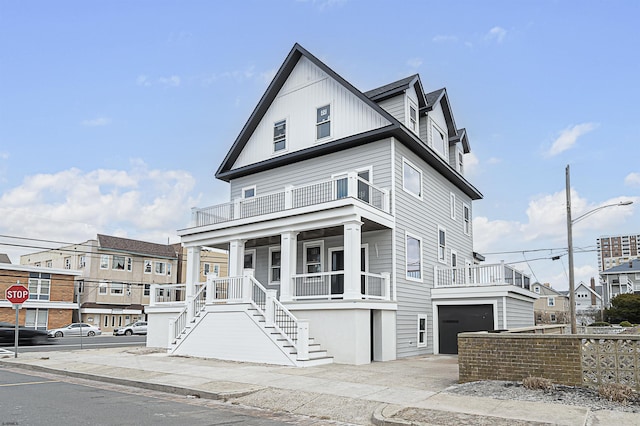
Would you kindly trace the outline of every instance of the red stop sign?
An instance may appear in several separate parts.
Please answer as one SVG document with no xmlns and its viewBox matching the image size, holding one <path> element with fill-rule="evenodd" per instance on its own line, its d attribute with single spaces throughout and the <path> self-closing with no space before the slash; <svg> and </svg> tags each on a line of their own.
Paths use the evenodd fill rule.
<svg viewBox="0 0 640 426">
<path fill-rule="evenodd" d="M 25 286 L 19 285 L 13 285 L 6 289 L 5 294 L 6 299 L 13 304 L 21 304 L 25 302 L 29 297 L 29 290 Z"/>
</svg>

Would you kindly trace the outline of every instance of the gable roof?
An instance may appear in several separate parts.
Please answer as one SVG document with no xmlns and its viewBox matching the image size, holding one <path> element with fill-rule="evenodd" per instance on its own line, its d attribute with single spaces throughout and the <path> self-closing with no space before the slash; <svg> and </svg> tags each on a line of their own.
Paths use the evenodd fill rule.
<svg viewBox="0 0 640 426">
<path fill-rule="evenodd" d="M 127 253 L 152 256 L 173 259 L 177 259 L 177 254 L 173 246 L 142 241 L 99 234 L 97 236 L 99 245 L 101 249 L 105 249 Z"/>
<path fill-rule="evenodd" d="M 427 106 L 427 104 L 419 74 L 415 74 L 405 78 L 371 90 L 364 92 L 364 95 L 375 102 L 379 102 L 397 95 L 401 94 L 412 86 L 414 86 L 418 96 L 419 108 L 423 108 Z"/>
<path fill-rule="evenodd" d="M 467 128 L 463 128 L 461 129 L 457 129 L 457 133 L 455 137 L 450 137 L 449 140 L 450 144 L 453 143 L 461 142 L 463 147 L 463 151 L 465 154 L 470 152 L 470 146 L 468 140 L 466 129 Z"/>
<path fill-rule="evenodd" d="M 549 286 L 542 284 L 538 282 L 536 282 L 531 285 L 531 288 L 533 288 L 537 285 L 540 289 L 540 296 L 556 295 L 557 296 L 567 296 L 563 292 L 556 290 Z"/>
<path fill-rule="evenodd" d="M 632 259 L 620 265 L 613 267 L 602 272 L 600 272 L 600 275 L 618 274 L 631 273 L 640 273 L 640 259 Z"/>
<path fill-rule="evenodd" d="M 446 177 L 472 199 L 482 199 L 482 194 L 429 147 L 394 117 L 366 95 L 360 91 L 297 43 L 296 43 L 274 77 L 216 172 L 216 178 L 226 181 L 239 177 L 354 147 L 389 137 L 394 137 L 403 143 L 435 169 Z M 297 64 L 303 56 L 391 123 L 387 126 L 278 156 L 234 169 L 233 166 L 245 146 Z M 417 85 L 419 97 L 424 97 L 419 77 L 417 74 L 371 91 L 378 97 L 392 92 L 396 93 L 407 88 L 412 84 Z M 457 129 L 449 129 L 449 136 L 457 136 Z M 426 109 L 426 100 L 424 104 L 420 110 Z"/>
<path fill-rule="evenodd" d="M 601 292 L 602 288 L 601 286 L 597 286 L 595 291 L 584 283 L 585 282 L 580 282 L 580 283 L 575 289 L 575 293 L 581 287 L 583 287 L 598 298 L 598 299 L 602 299 Z M 598 287 L 600 287 L 600 292 L 597 291 Z"/>
</svg>

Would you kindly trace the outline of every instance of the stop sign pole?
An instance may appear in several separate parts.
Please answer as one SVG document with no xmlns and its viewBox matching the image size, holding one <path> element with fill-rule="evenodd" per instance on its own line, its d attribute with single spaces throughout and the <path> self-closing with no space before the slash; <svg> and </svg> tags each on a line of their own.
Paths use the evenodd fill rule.
<svg viewBox="0 0 640 426">
<path fill-rule="evenodd" d="M 5 298 L 13 304 L 13 308 L 16 312 L 14 344 L 15 351 L 14 356 L 16 359 L 18 355 L 19 329 L 19 309 L 21 308 L 21 304 L 25 302 L 29 297 L 29 292 L 28 288 L 22 285 L 17 280 L 17 284 L 11 286 L 5 290 Z"/>
</svg>

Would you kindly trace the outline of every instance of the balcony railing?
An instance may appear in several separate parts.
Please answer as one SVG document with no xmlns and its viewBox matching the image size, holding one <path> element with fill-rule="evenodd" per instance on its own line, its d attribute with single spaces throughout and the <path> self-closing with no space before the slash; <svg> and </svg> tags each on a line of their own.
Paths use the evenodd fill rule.
<svg viewBox="0 0 640 426">
<path fill-rule="evenodd" d="M 434 273 L 435 280 L 434 287 L 441 288 L 475 286 L 513 285 L 530 290 L 530 277 L 508 265 L 501 263 L 499 264 L 493 264 L 450 268 L 434 266 Z"/>
<path fill-rule="evenodd" d="M 347 176 L 333 178 L 325 181 L 294 187 L 288 187 L 283 191 L 267 194 L 246 199 L 239 199 L 232 202 L 204 208 L 193 208 L 192 213 L 192 227 L 197 227 L 227 222 L 234 220 L 280 212 L 287 210 L 317 205 L 349 197 L 357 199 L 379 210 L 389 213 L 389 194 L 387 190 L 380 188 L 350 172 Z"/>
<path fill-rule="evenodd" d="M 186 289 L 186 284 L 151 284 L 150 293 L 150 306 L 181 303 L 185 303 Z M 200 283 L 201 286 L 204 283 Z"/>
<path fill-rule="evenodd" d="M 292 277 L 293 282 L 292 295 L 293 300 L 332 299 L 342 299 L 344 295 L 344 272 L 340 271 L 331 272 L 304 274 L 299 274 Z M 368 299 L 391 300 L 391 295 L 390 280 L 388 274 L 374 274 L 366 272 L 361 272 L 360 277 L 360 292 L 363 299 Z"/>
</svg>

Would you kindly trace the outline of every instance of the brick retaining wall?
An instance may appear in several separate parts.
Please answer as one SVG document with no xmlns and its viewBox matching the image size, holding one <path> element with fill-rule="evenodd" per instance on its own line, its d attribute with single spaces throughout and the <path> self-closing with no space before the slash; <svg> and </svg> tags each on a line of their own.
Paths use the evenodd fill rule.
<svg viewBox="0 0 640 426">
<path fill-rule="evenodd" d="M 624 383 L 640 391 L 640 335 L 618 335 L 614 336 L 592 335 L 554 335 L 532 334 L 494 333 L 479 332 L 458 334 L 458 347 L 459 379 L 460 383 L 483 380 L 495 380 L 518 381 L 530 376 L 547 378 L 558 384 L 574 386 L 596 386 L 603 383 Z"/>
</svg>

